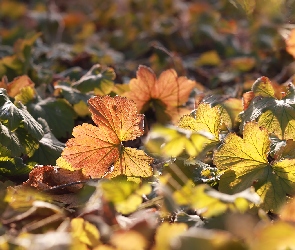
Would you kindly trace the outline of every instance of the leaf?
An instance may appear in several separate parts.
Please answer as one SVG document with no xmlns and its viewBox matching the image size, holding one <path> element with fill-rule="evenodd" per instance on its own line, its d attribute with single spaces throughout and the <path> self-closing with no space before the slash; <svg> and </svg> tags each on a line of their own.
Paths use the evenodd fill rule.
<svg viewBox="0 0 295 250">
<path fill-rule="evenodd" d="M 167 222 L 163 222 L 157 229 L 155 239 L 156 243 L 155 246 L 155 250 L 170 250 L 171 248 L 171 242 L 174 238 L 183 233 L 187 230 L 187 225 L 183 223 L 180 223 L 170 224 Z"/>
<path fill-rule="evenodd" d="M 45 166 L 41 165 L 36 165 L 29 174 L 29 179 L 23 183 L 23 186 L 33 187 L 39 190 L 49 190 L 58 186 L 75 182 L 83 181 L 89 179 L 82 174 L 81 170 L 71 171 L 48 165 Z M 62 189 L 71 192 L 76 192 L 83 187 L 80 183 L 76 185 L 72 185 Z"/>
<path fill-rule="evenodd" d="M 18 109 L 11 101 L 10 101 L 7 95 L 6 90 L 2 89 L 0 89 L 0 120 L 10 131 L 14 131 L 19 127 L 21 127 L 28 131 L 26 132 L 29 134 L 34 138 L 38 140 L 40 140 L 43 136 L 43 132 L 42 127 L 28 112 L 24 106 L 20 104 Z"/>
<path fill-rule="evenodd" d="M 199 131 L 200 132 L 195 132 L 185 129 L 183 129 L 171 126 L 163 127 L 165 126 L 153 126 L 150 131 L 147 139 L 145 143 L 145 146 L 148 151 L 159 156 L 170 157 L 176 157 L 180 155 L 184 151 L 190 156 L 195 157 L 199 155 L 203 150 L 206 145 L 210 139 L 214 139 L 211 134 Z"/>
<path fill-rule="evenodd" d="M 169 249 L 174 250 L 191 250 L 193 245 L 195 249 L 218 250 L 224 249 L 245 250 L 247 249 L 244 244 L 230 233 L 226 231 L 220 230 L 210 230 L 203 228 L 192 227 L 182 234 L 176 236 L 174 240 L 172 241 Z"/>
<path fill-rule="evenodd" d="M 256 237 L 252 240 L 251 249 L 259 249 L 263 250 L 276 249 L 291 249 L 295 247 L 295 229 L 294 225 L 285 222 L 279 221 L 277 221 L 273 223 L 261 228 L 255 235 Z"/>
<path fill-rule="evenodd" d="M 28 87 L 34 87 L 34 83 L 32 81 L 27 75 L 23 75 L 23 76 L 18 77 L 13 80 L 12 82 L 8 83 L 6 87 L 7 93 L 10 97 L 14 97 L 23 89 L 21 88 Z"/>
<path fill-rule="evenodd" d="M 43 137 L 39 142 L 39 146 L 30 159 L 31 161 L 35 161 L 39 164 L 47 165 L 49 164 L 54 165 L 58 157 L 59 157 L 65 146 L 64 143 L 62 143 L 56 139 L 56 138 L 52 133 L 46 121 L 41 118 L 37 119 L 41 125 L 42 124 L 44 132 L 44 136 Z"/>
<path fill-rule="evenodd" d="M 196 62 L 196 65 L 199 66 L 216 66 L 220 65 L 222 61 L 221 60 L 218 54 L 215 50 L 210 50 L 212 51 L 209 51 L 202 53 Z"/>
<path fill-rule="evenodd" d="M 113 69 L 109 67 L 101 66 L 100 64 L 96 64 L 78 81 L 72 84 L 73 87 L 78 89 L 79 90 L 83 93 L 87 93 L 93 91 L 95 95 L 105 95 L 109 94 L 112 90 L 114 85 L 114 80 L 116 76 L 116 75 Z"/>
<path fill-rule="evenodd" d="M 77 242 L 82 243 L 82 248 L 84 244 L 88 246 L 89 247 L 94 247 L 100 244 L 99 237 L 100 239 L 100 234 L 96 226 L 87 221 L 86 221 L 82 218 L 75 218 L 71 220 L 71 233 L 74 241 L 76 240 Z"/>
<path fill-rule="evenodd" d="M 46 98 L 46 99 L 32 103 L 27 106 L 28 109 L 35 119 L 42 118 L 47 122 L 53 134 L 58 138 L 67 137 L 72 130 L 74 126 L 74 121 L 75 113 L 70 105 L 63 99 Z"/>
<path fill-rule="evenodd" d="M 152 158 L 148 156 L 142 151 L 129 148 L 122 145 L 122 141 L 132 140 L 143 134 L 143 115 L 138 114 L 134 103 L 126 98 L 117 96 L 113 98 L 109 96 L 98 97 L 97 95 L 89 100 L 90 110 L 92 114 L 92 119 L 98 127 L 88 124 L 83 124 L 74 128 L 73 133 L 74 138 L 70 139 L 66 144 L 66 147 L 62 153 L 62 157 L 57 160 L 57 164 L 61 167 L 69 168 L 69 164 L 72 169 L 83 169 L 83 173 L 95 177 L 102 177 L 106 175 L 111 178 L 117 175 L 123 174 L 129 176 L 138 176 L 145 177 L 153 175 L 150 165 Z M 114 169 L 110 168 L 113 164 Z"/>
<path fill-rule="evenodd" d="M 130 86 L 130 92 L 127 92 L 125 95 L 136 103 L 137 108 L 139 112 L 145 112 L 148 108 L 151 103 L 155 109 L 157 120 L 160 122 L 165 122 L 171 119 L 170 112 L 177 110 L 177 108 L 188 100 L 189 95 L 193 89 L 196 85 L 196 82 L 188 79 L 185 77 L 178 77 L 176 71 L 172 69 L 167 70 L 161 73 L 161 74 L 157 80 L 156 76 L 150 68 L 141 65 L 138 69 L 137 74 L 137 78 L 132 79 L 129 84 Z"/>
<path fill-rule="evenodd" d="M 196 210 L 200 214 L 204 217 L 208 218 L 219 215 L 226 212 L 228 210 L 235 212 L 244 212 L 249 208 L 250 203 L 259 204 L 260 198 L 251 188 L 245 190 L 239 193 L 232 195 L 221 193 L 212 188 L 208 185 L 202 184 L 195 186 L 193 185 L 192 181 L 188 181 L 181 189 L 174 192 L 173 196 L 176 202 L 180 205 L 187 205 Z"/>
<path fill-rule="evenodd" d="M 221 176 L 219 186 L 220 191 L 234 193 L 242 191 L 252 186 L 254 186 L 262 201 L 260 207 L 267 210 L 277 211 L 280 206 L 286 201 L 286 194 L 290 195 L 294 193 L 295 183 L 295 159 L 278 159 L 269 163 L 268 160 L 268 156 L 270 149 L 270 141 L 268 136 L 268 132 L 264 129 L 260 129 L 257 123 L 252 122 L 246 124 L 244 128 L 243 139 L 232 133 L 227 136 L 223 144 L 214 154 L 213 160 L 217 168 L 226 172 Z"/>
<path fill-rule="evenodd" d="M 284 97 L 280 100 L 275 97 L 276 93 L 269 80 L 267 77 L 261 77 L 253 84 L 252 91 L 255 97 L 251 101 L 249 106 L 247 102 L 247 108 L 242 114 L 242 118 L 241 131 L 248 121 L 258 120 L 259 126 L 266 128 L 270 133 L 274 133 L 281 139 L 295 139 L 295 103 L 294 105 L 295 97 L 295 90 L 293 85 L 290 83 L 288 87 Z"/>
<path fill-rule="evenodd" d="M 0 157 L 0 175 L 3 176 L 14 176 L 23 175 L 28 173 L 31 171 L 32 167 L 28 165 L 24 164 L 22 158 L 17 157 L 1 156 Z"/>
<path fill-rule="evenodd" d="M 131 181 L 123 180 L 114 180 L 110 181 L 106 181 L 101 184 L 101 187 L 103 191 L 103 195 L 106 200 L 113 203 L 115 205 L 115 209 L 120 213 L 125 214 L 129 214 L 135 211 L 139 206 L 142 202 L 142 195 L 148 195 L 152 190 L 150 185 L 146 183 L 142 185 Z"/>
<path fill-rule="evenodd" d="M 32 156 L 35 151 L 39 146 L 38 142 L 43 136 L 44 132 L 41 125 L 31 116 L 22 104 L 20 104 L 20 108 L 18 108 L 11 102 L 6 94 L 6 90 L 0 88 L 0 145 L 4 146 L 4 147 L 11 152 L 6 156 L 19 156 L 23 154 L 30 156 Z M 0 155 L 4 156 L 3 155 L 2 151 Z"/>
<path fill-rule="evenodd" d="M 218 107 L 210 107 L 210 105 L 205 103 L 203 103 L 198 106 L 197 110 L 193 112 L 189 115 L 186 115 L 181 118 L 178 124 L 179 127 L 182 128 L 191 130 L 197 132 L 203 131 L 211 133 L 214 137 L 213 141 L 219 141 L 219 134 L 222 122 L 221 111 Z"/>
</svg>

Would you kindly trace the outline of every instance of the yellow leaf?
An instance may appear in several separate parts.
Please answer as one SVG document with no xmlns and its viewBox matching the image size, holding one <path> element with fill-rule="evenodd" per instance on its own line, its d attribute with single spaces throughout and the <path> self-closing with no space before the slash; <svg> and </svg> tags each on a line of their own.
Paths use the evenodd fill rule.
<svg viewBox="0 0 295 250">
<path fill-rule="evenodd" d="M 163 222 L 157 229 L 155 239 L 156 243 L 155 244 L 155 250 L 169 250 L 171 249 L 170 244 L 171 240 L 172 240 L 177 236 L 183 233 L 187 230 L 187 225 L 183 223 L 171 224 L 170 224 L 167 222 Z"/>
<path fill-rule="evenodd" d="M 214 154 L 213 160 L 217 168 L 225 171 L 220 179 L 219 188 L 222 192 L 227 192 L 234 193 L 242 191 L 251 186 L 255 186 L 256 192 L 260 195 L 262 202 L 259 206 L 266 210 L 278 211 L 279 207 L 286 201 L 286 194 L 293 194 L 295 189 L 295 159 L 278 159 L 269 163 L 268 160 L 268 156 L 270 149 L 270 142 L 267 130 L 261 129 L 258 124 L 253 122 L 251 123 L 247 123 L 244 128 L 243 139 L 235 134 L 229 134 L 225 139 L 223 144 Z"/>
<path fill-rule="evenodd" d="M 86 221 L 82 218 L 75 218 L 71 220 L 71 233 L 73 238 L 84 244 L 85 244 L 90 247 L 94 247 L 100 244 L 99 237 L 100 239 L 100 235 L 98 230 L 97 227 L 87 221 Z"/>
<path fill-rule="evenodd" d="M 217 66 L 221 64 L 221 60 L 218 54 L 215 50 L 211 50 L 203 53 L 201 55 L 198 59 L 196 63 L 199 66 Z"/>
</svg>

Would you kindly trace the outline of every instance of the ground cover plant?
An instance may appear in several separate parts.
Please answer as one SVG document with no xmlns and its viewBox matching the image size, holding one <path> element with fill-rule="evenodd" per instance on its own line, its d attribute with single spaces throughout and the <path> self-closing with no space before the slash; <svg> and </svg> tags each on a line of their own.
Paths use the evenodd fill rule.
<svg viewBox="0 0 295 250">
<path fill-rule="evenodd" d="M 107 1 L 31 1 L 1 0 L 0 5 L 0 145 L 0 249 L 89 249 L 102 250 L 129 249 L 175 250 L 198 249 L 293 249 L 295 245 L 294 207 L 295 181 L 295 120 L 294 53 L 295 35 L 294 16 L 295 0 L 268 1 L 205 1 L 147 1 L 143 0 Z"/>
</svg>

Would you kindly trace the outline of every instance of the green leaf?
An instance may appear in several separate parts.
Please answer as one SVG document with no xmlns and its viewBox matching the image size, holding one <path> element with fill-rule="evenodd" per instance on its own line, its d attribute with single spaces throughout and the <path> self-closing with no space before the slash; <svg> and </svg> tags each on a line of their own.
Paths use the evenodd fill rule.
<svg viewBox="0 0 295 250">
<path fill-rule="evenodd" d="M 239 193 L 232 195 L 225 194 L 219 192 L 207 185 L 203 184 L 195 186 L 191 181 L 188 181 L 184 187 L 177 191 L 173 193 L 174 198 L 179 205 L 186 205 L 198 211 L 198 213 L 205 217 L 210 217 L 222 214 L 228 210 L 236 212 L 245 212 L 249 207 L 250 203 L 259 204 L 260 198 L 251 187 Z"/>
<path fill-rule="evenodd" d="M 19 103 L 19 108 L 14 105 L 9 99 L 9 98 L 5 89 L 0 89 L 0 120 L 10 131 L 14 131 L 15 130 L 19 127 L 24 127 L 30 135 L 32 135 L 35 139 L 39 140 L 43 137 L 43 133 L 42 126 L 35 120 L 21 103 Z"/>
<path fill-rule="evenodd" d="M 166 127 L 158 125 L 153 127 L 150 132 L 147 140 L 145 144 L 146 149 L 152 153 L 160 156 L 171 157 L 177 157 L 185 150 L 188 155 L 195 157 L 199 155 L 203 150 L 206 145 L 210 139 L 214 140 L 214 137 L 209 133 L 198 131 L 200 132 L 194 132 L 190 130 L 174 127 L 172 126 Z"/>
<path fill-rule="evenodd" d="M 0 156 L 0 175 L 10 176 L 14 176 L 21 175 L 29 173 L 32 169 L 32 167 L 24 164 L 22 159 L 17 157 L 11 157 L 3 156 L 5 157 Z"/>
<path fill-rule="evenodd" d="M 23 154 L 30 156 L 32 156 L 34 152 L 39 146 L 38 142 L 43 136 L 43 131 L 42 127 L 28 112 L 22 104 L 19 104 L 21 108 L 17 108 L 9 99 L 6 94 L 6 90 L 2 89 L 0 91 L 0 102 L 2 102 L 2 106 L 0 108 L 0 144 L 10 151 L 12 157 L 13 156 L 19 156 Z M 11 156 L 10 155 L 5 154 L 5 156 Z M 4 156 L 2 153 L 0 155 Z"/>
<path fill-rule="evenodd" d="M 102 183 L 101 186 L 105 199 L 113 203 L 117 211 L 124 214 L 128 214 L 134 212 L 139 206 L 142 202 L 142 195 L 148 195 L 151 191 L 151 186 L 146 183 L 141 185 L 137 183 L 131 181 L 123 180 L 113 180 L 107 181 Z"/>
<path fill-rule="evenodd" d="M 109 67 L 102 66 L 98 64 L 96 64 L 78 81 L 73 84 L 72 86 L 76 88 L 82 92 L 83 93 L 87 93 L 93 91 L 95 95 L 105 95 L 109 94 L 112 90 L 114 85 L 114 80 L 116 76 L 116 75 L 113 69 Z"/>
<path fill-rule="evenodd" d="M 48 98 L 39 102 L 31 103 L 27 107 L 29 111 L 34 117 L 35 119 L 42 118 L 46 120 L 53 134 L 58 138 L 64 137 L 68 137 L 71 133 L 73 129 L 74 125 L 75 112 L 69 104 L 63 99 Z"/>
<path fill-rule="evenodd" d="M 43 125 L 44 134 L 43 138 L 39 141 L 39 148 L 35 151 L 34 155 L 29 159 L 36 162 L 38 162 L 38 164 L 47 165 L 55 165 L 57 158 L 60 157 L 61 153 L 63 150 L 65 145 L 56 139 L 54 135 L 52 133 L 46 121 L 41 118 L 37 120 Z"/>
<path fill-rule="evenodd" d="M 54 87 L 56 90 L 60 90 L 62 95 L 67 101 L 73 105 L 78 103 L 81 101 L 85 102 L 86 104 L 89 99 L 90 99 L 92 95 L 83 93 L 81 92 L 77 89 L 71 86 L 71 83 L 66 81 L 57 81 L 59 82 L 55 83 Z"/>
<path fill-rule="evenodd" d="M 242 118 L 241 131 L 246 123 L 250 121 L 258 121 L 259 126 L 266 128 L 270 133 L 274 133 L 281 139 L 295 139 L 295 96 L 294 92 L 295 90 L 293 84 L 289 84 L 286 95 L 280 100 L 275 97 L 275 92 L 268 78 L 266 77 L 260 77 L 254 84 L 252 88 L 252 92 L 255 97 L 251 101 L 248 107 L 242 114 Z"/>
<path fill-rule="evenodd" d="M 264 129 L 260 129 L 259 124 L 251 122 L 253 123 L 247 123 L 244 128 L 243 139 L 232 133 L 227 136 L 222 146 L 215 152 L 213 157 L 215 165 L 221 170 L 225 170 L 224 174 L 221 176 L 219 186 L 220 191 L 225 192 L 234 193 L 243 191 L 251 186 L 255 187 L 256 191 L 260 196 L 262 200 L 260 207 L 269 210 L 278 211 L 279 207 L 286 201 L 286 194 L 290 195 L 294 193 L 295 187 L 295 159 L 278 159 L 269 163 L 268 161 L 268 157 L 270 150 L 270 141 L 268 136 L 268 132 Z"/>
</svg>

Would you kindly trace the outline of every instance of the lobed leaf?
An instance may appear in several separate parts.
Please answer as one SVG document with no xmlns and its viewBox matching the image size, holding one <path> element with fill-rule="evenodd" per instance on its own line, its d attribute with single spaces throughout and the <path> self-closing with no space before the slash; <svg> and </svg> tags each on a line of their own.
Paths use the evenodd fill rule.
<svg viewBox="0 0 295 250">
<path fill-rule="evenodd" d="M 295 182 L 295 159 L 278 159 L 268 163 L 268 157 L 270 149 L 270 141 L 268 136 L 268 132 L 264 129 L 260 129 L 258 124 L 252 122 L 245 125 L 243 139 L 234 134 L 229 134 L 225 139 L 223 144 L 214 154 L 213 160 L 215 165 L 220 169 L 225 171 L 220 180 L 219 189 L 223 192 L 227 192 L 234 193 L 242 191 L 251 186 L 255 187 L 256 191 L 260 196 L 262 200 L 261 207 L 267 210 L 277 211 L 281 205 L 286 201 L 286 195 L 294 194 Z"/>
<path fill-rule="evenodd" d="M 164 122 L 170 119 L 171 120 L 170 112 L 174 113 L 173 112 L 178 109 L 176 108 L 186 102 L 190 94 L 194 87 L 196 87 L 196 82 L 188 79 L 185 77 L 178 77 L 176 71 L 172 69 L 167 70 L 161 73 L 161 74 L 157 80 L 155 73 L 151 69 L 145 66 L 140 65 L 137 72 L 137 78 L 132 79 L 129 84 L 130 86 L 130 92 L 127 92 L 125 95 L 136 103 L 137 108 L 139 112 L 144 112 L 148 109 L 150 102 L 154 106 L 156 114 L 157 120 L 161 122 Z"/>
<path fill-rule="evenodd" d="M 129 176 L 139 176 L 146 177 L 152 175 L 152 170 L 150 166 L 152 158 L 148 156 L 142 151 L 122 146 L 122 141 L 132 140 L 143 134 L 143 115 L 137 114 L 136 108 L 134 103 L 126 98 L 117 96 L 113 98 L 109 96 L 101 97 L 97 96 L 89 99 L 89 108 L 92 114 L 93 120 L 98 127 L 88 124 L 83 124 L 74 128 L 73 133 L 74 138 L 70 139 L 66 144 L 66 147 L 62 153 L 62 157 L 57 160 L 57 165 L 64 168 L 77 169 L 83 169 L 84 173 L 93 177 L 101 177 L 106 176 L 110 178 L 122 174 Z"/>
<path fill-rule="evenodd" d="M 241 130 L 242 130 L 246 123 L 250 121 L 258 121 L 259 126 L 266 128 L 270 133 L 274 133 L 276 135 L 281 139 L 295 139 L 295 96 L 294 92 L 295 90 L 293 84 L 289 84 L 287 91 L 281 100 L 276 98 L 276 93 L 269 80 L 267 77 L 261 77 L 253 84 L 251 95 L 247 94 L 244 103 L 247 109 L 242 113 L 242 117 Z M 249 98 L 247 97 L 252 96 Z"/>
</svg>

